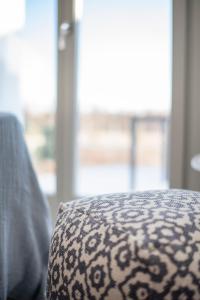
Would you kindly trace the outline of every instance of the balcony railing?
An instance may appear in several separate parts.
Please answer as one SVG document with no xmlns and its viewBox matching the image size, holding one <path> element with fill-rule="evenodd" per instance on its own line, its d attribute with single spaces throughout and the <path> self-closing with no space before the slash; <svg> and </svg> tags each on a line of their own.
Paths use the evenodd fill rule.
<svg viewBox="0 0 200 300">
<path fill-rule="evenodd" d="M 160 152 L 161 154 L 160 160 L 161 162 L 161 166 L 160 166 L 162 170 L 161 175 L 162 176 L 161 181 L 167 180 L 168 176 L 168 163 L 169 149 L 168 140 L 169 117 L 167 116 L 133 116 L 135 117 L 131 117 L 130 122 L 131 145 L 130 162 L 130 189 L 133 190 L 136 186 L 136 178 L 137 174 L 136 170 L 137 166 L 137 148 L 138 144 L 137 139 L 137 130 L 139 125 L 144 124 L 150 125 L 153 124 L 157 125 L 160 129 L 161 134 L 163 138 L 162 139 L 162 148 Z"/>
</svg>

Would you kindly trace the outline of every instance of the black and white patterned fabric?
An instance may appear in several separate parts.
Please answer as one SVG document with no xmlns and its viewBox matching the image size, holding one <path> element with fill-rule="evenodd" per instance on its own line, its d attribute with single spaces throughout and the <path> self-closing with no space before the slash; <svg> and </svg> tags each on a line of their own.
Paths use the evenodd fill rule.
<svg viewBox="0 0 200 300">
<path fill-rule="evenodd" d="M 116 300 L 125 299 L 143 299 L 157 300 L 161 299 L 188 300 L 200 300 L 200 193 L 196 192 L 177 190 L 169 190 L 167 191 L 156 191 L 102 195 L 88 198 L 61 205 L 58 215 L 50 251 L 48 277 L 48 288 L 47 295 L 48 299 L 63 300 L 70 299 L 91 300 L 102 299 Z"/>
</svg>

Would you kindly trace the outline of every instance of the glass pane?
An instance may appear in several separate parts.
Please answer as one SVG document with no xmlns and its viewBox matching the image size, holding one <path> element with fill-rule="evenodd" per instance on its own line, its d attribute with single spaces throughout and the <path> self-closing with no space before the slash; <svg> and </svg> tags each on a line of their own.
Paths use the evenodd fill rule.
<svg viewBox="0 0 200 300">
<path fill-rule="evenodd" d="M 0 27 L 0 62 L 1 66 L 0 71 L 1 84 L 0 89 L 0 110 L 12 112 L 16 114 L 24 124 L 27 141 L 32 157 L 43 191 L 49 194 L 55 193 L 56 189 L 55 180 L 54 134 L 55 128 L 55 119 L 56 79 L 56 0 L 49 0 L 45 1 L 35 0 L 8 0 L 0 2 L 0 17 L 2 15 Z"/>
<path fill-rule="evenodd" d="M 171 55 L 171 0 L 123 0 L 118 1 L 94 0 L 85 0 L 84 5 L 84 12 L 81 26 L 80 39 L 79 100 L 80 120 L 78 137 L 79 161 L 77 169 L 77 181 L 76 194 L 81 195 L 97 193 L 120 192 L 138 189 L 163 188 L 168 186 L 167 176 L 168 122 L 170 109 Z"/>
</svg>

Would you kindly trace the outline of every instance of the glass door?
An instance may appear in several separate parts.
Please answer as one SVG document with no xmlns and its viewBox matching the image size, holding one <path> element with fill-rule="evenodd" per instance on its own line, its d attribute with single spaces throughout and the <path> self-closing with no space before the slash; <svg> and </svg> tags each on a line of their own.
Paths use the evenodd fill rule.
<svg viewBox="0 0 200 300">
<path fill-rule="evenodd" d="M 171 101 L 171 49 L 172 5 L 171 0 L 123 0 L 118 1 L 92 0 L 84 0 L 83 16 L 80 28 L 79 52 L 78 95 L 79 122 L 77 142 L 78 148 L 78 161 L 76 169 L 76 195 L 82 195 L 113 192 L 124 192 L 132 190 L 159 188 L 168 188 L 168 132 Z"/>
</svg>

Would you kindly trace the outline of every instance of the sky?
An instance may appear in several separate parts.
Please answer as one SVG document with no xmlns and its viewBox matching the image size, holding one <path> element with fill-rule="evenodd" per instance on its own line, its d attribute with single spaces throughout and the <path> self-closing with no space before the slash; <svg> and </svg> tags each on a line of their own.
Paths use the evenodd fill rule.
<svg viewBox="0 0 200 300">
<path fill-rule="evenodd" d="M 117 112 L 131 112 L 135 113 L 148 112 L 168 112 L 170 108 L 171 80 L 171 0 L 85 0 L 82 20 L 81 21 L 79 43 L 78 102 L 81 112 L 100 111 Z M 19 81 L 19 92 L 26 109 L 36 113 L 55 111 L 56 84 L 56 0 L 26 0 L 25 23 L 23 28 L 10 36 L 7 40 L 6 60 L 9 71 L 15 74 Z"/>
</svg>

